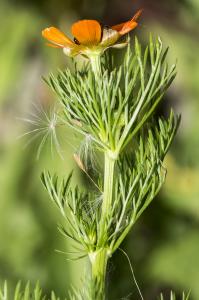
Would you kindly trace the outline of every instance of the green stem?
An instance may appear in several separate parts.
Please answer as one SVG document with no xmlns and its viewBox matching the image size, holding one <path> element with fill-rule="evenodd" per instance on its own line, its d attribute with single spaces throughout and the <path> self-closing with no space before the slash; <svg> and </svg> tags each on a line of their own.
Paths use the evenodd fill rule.
<svg viewBox="0 0 199 300">
<path fill-rule="evenodd" d="M 99 236 L 97 246 L 97 250 L 94 252 L 89 254 L 89 256 L 92 268 L 91 267 L 92 275 L 92 300 L 105 300 L 105 285 L 107 264 L 110 254 L 109 249 L 107 249 L 108 227 L 108 222 L 110 218 L 110 214 L 112 206 L 113 189 L 114 177 L 114 172 L 115 158 L 111 157 L 111 152 L 105 152 L 104 169 L 104 183 L 103 200 L 101 214 L 101 218 L 99 224 Z"/>
<path fill-rule="evenodd" d="M 105 284 L 106 272 L 108 257 L 106 248 L 103 248 L 91 254 L 90 254 L 89 258 L 90 258 L 92 274 L 92 300 L 105 300 Z"/>
<path fill-rule="evenodd" d="M 102 244 L 103 246 L 106 244 L 107 234 L 107 222 L 109 219 L 112 206 L 113 189 L 114 175 L 115 158 L 111 157 L 110 153 L 109 152 L 105 152 L 104 169 L 104 185 L 103 200 L 101 214 L 101 220 L 99 226 L 100 234 L 99 243 L 100 247 Z"/>
<path fill-rule="evenodd" d="M 100 55 L 98 54 L 94 55 L 89 57 L 90 59 L 92 69 L 95 76 L 98 77 L 100 74 L 101 76 L 101 70 Z"/>
</svg>

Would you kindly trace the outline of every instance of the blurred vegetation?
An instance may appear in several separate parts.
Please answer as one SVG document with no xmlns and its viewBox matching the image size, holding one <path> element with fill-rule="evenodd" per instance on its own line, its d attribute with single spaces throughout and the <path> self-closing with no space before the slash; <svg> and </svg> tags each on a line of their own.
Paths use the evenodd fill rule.
<svg viewBox="0 0 199 300">
<path fill-rule="evenodd" d="M 135 32 L 144 42 L 149 32 L 153 32 L 163 38 L 165 44 L 169 45 L 171 61 L 176 57 L 178 64 L 178 76 L 168 94 L 160 113 L 167 113 L 169 105 L 182 114 L 182 124 L 176 141 L 165 164 L 168 170 L 167 180 L 164 189 L 144 215 L 132 234 L 124 243 L 123 247 L 132 261 L 138 281 L 147 299 L 154 299 L 162 291 L 167 294 L 172 289 L 181 295 L 183 290 L 187 291 L 191 290 L 191 299 L 195 300 L 199 299 L 199 263 L 198 259 L 199 245 L 199 140 L 198 136 L 199 126 L 198 116 L 199 110 L 199 58 L 198 54 L 199 44 L 199 30 L 198 26 L 199 16 L 199 0 L 166 1 L 148 0 L 136 1 L 102 0 L 81 0 L 22 1 L 24 0 L 12 1 L 1 0 L 0 9 L 0 166 L 0 281 L 6 279 L 14 285 L 20 279 L 24 281 L 30 280 L 34 283 L 39 279 L 47 294 L 53 289 L 59 295 L 65 295 L 71 283 L 78 283 L 81 267 L 84 262 L 67 262 L 63 256 L 54 252 L 54 248 L 64 250 L 69 247 L 69 242 L 63 240 L 56 230 L 56 223 L 60 220 L 56 210 L 50 202 L 40 182 L 40 173 L 44 168 L 67 174 L 75 165 L 72 159 L 72 155 L 76 148 L 76 140 L 70 131 L 61 134 L 61 148 L 64 152 L 64 161 L 55 152 L 52 156 L 49 146 L 44 147 L 39 160 L 36 159 L 39 140 L 35 140 L 28 147 L 24 148 L 32 135 L 20 139 L 16 138 L 32 129 L 32 124 L 25 123 L 17 118 L 24 118 L 42 107 L 47 110 L 53 103 L 54 98 L 40 78 L 56 68 L 63 68 L 71 62 L 59 51 L 45 47 L 45 43 L 41 38 L 40 33 L 43 28 L 53 24 L 68 32 L 71 23 L 80 18 L 96 18 L 107 24 L 123 21 L 132 15 L 139 6 L 144 8 L 142 23 Z M 112 299 L 118 299 L 125 296 L 130 299 L 137 294 L 135 285 L 132 280 L 128 262 L 120 252 L 113 257 L 109 270 L 108 287 L 112 295 Z M 79 182 L 85 184 L 81 175 L 76 171 L 76 177 Z"/>
</svg>

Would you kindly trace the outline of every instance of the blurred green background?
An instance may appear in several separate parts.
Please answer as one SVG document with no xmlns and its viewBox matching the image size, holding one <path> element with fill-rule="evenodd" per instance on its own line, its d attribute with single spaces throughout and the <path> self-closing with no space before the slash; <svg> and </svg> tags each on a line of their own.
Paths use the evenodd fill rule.
<svg viewBox="0 0 199 300">
<path fill-rule="evenodd" d="M 166 45 L 170 46 L 169 61 L 178 63 L 178 76 L 169 91 L 161 110 L 166 112 L 171 105 L 177 112 L 182 114 L 182 122 L 178 135 L 165 163 L 168 170 L 167 181 L 162 192 L 143 216 L 123 245 L 133 264 L 137 279 L 147 300 L 155 299 L 162 290 L 166 295 L 172 289 L 179 293 L 191 290 L 192 300 L 199 300 L 199 149 L 199 9 L 199 0 L 142 0 L 138 1 L 126 0 L 23 0 L 9 1 L 1 0 L 0 5 L 0 281 L 7 279 L 12 286 L 20 279 L 24 282 L 29 280 L 34 284 L 38 279 L 47 293 L 53 289 L 61 297 L 65 295 L 71 283 L 78 284 L 82 267 L 85 262 L 67 262 L 65 257 L 55 252 L 54 249 L 67 250 L 70 246 L 57 231 L 56 225 L 61 218 L 44 190 L 40 181 L 40 173 L 44 168 L 63 174 L 69 173 L 75 167 L 75 181 L 81 184 L 83 180 L 73 161 L 72 156 L 77 147 L 77 138 L 69 131 L 61 133 L 61 149 L 64 161 L 55 152 L 51 153 L 50 145 L 43 148 L 39 160 L 36 159 L 41 136 L 36 139 L 35 132 L 22 138 L 18 138 L 24 133 L 35 129 L 34 121 L 26 122 L 22 119 L 38 120 L 38 115 L 45 116 L 43 111 L 54 105 L 55 98 L 41 78 L 49 73 L 70 64 L 70 60 L 63 55 L 61 51 L 47 47 L 41 37 L 41 30 L 51 25 L 59 27 L 68 34 L 72 22 L 82 18 L 95 18 L 106 24 L 113 24 L 130 18 L 139 7 L 144 8 L 141 24 L 135 32 L 145 43 L 149 32 L 160 35 Z M 110 299 L 138 299 L 137 293 L 126 258 L 119 251 L 110 262 L 108 276 L 108 286 Z"/>
</svg>

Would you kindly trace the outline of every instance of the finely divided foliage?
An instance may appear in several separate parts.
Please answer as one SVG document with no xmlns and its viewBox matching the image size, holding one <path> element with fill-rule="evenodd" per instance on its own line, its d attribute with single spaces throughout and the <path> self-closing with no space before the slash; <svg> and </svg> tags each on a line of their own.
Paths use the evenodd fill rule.
<svg viewBox="0 0 199 300">
<path fill-rule="evenodd" d="M 63 235 L 75 241 L 76 245 L 73 253 L 66 256 L 70 259 L 76 259 L 88 256 L 91 264 L 91 296 L 87 299 L 105 300 L 105 278 L 108 259 L 119 247 L 135 223 L 160 190 L 165 180 L 166 171 L 163 165 L 164 158 L 173 140 L 179 125 L 180 117 L 175 117 L 172 110 L 167 118 L 156 117 L 155 110 L 174 78 L 176 73 L 175 64 L 169 68 L 166 60 L 168 49 L 164 50 L 160 39 L 154 40 L 150 36 L 149 45 L 143 50 L 136 37 L 134 49 L 128 46 L 122 62 L 119 66 L 114 65 L 113 57 L 106 55 L 97 62 L 96 69 L 87 64 L 80 69 L 59 71 L 57 76 L 51 75 L 46 81 L 57 95 L 62 107 L 62 122 L 80 133 L 90 138 L 99 155 L 104 155 L 104 173 L 98 172 L 97 179 L 93 186 L 93 190 L 81 191 L 79 187 L 71 187 L 72 172 L 65 181 L 46 172 L 42 173 L 42 180 L 51 198 L 55 203 L 63 216 L 66 223 L 58 227 Z M 80 168 L 94 181 L 88 173 L 80 157 L 76 154 L 75 158 Z M 79 291 L 74 299 L 79 299 Z M 171 300 L 176 299 L 171 294 Z"/>
<path fill-rule="evenodd" d="M 158 38 L 155 44 L 151 37 L 149 45 L 143 52 L 137 39 L 135 39 L 135 48 L 133 52 L 129 46 L 126 52 L 123 62 L 121 66 L 110 71 L 107 60 L 103 63 L 100 75 L 96 81 L 96 76 L 88 66 L 78 71 L 76 68 L 75 73 L 69 69 L 59 72 L 57 77 L 51 74 L 47 81 L 50 86 L 56 93 L 63 106 L 65 117 L 65 121 L 76 130 L 84 134 L 90 134 L 94 141 L 104 150 L 111 150 L 117 155 L 132 139 L 143 125 L 150 117 L 174 78 L 176 73 L 175 64 L 169 69 L 165 60 L 168 49 L 164 50 L 162 43 Z"/>
<path fill-rule="evenodd" d="M 137 147 L 134 153 L 125 153 L 118 161 L 117 177 L 115 179 L 112 208 L 109 213 L 108 231 L 109 233 L 107 238 L 104 242 L 103 246 L 108 247 L 111 253 L 117 249 L 131 228 L 142 213 L 159 191 L 165 179 L 166 171 L 162 165 L 164 157 L 174 136 L 180 119 L 175 119 L 173 113 L 171 112 L 169 119 L 165 120 L 159 119 L 159 124 L 153 129 L 149 129 L 144 140 L 144 142 L 140 135 Z M 60 231 L 66 236 L 71 238 L 84 248 L 86 254 L 97 250 L 100 246 L 98 244 L 100 209 L 99 205 L 95 206 L 95 200 L 98 196 L 97 192 L 80 191 L 78 187 L 72 188 L 70 186 L 72 172 L 67 179 L 59 182 L 58 176 L 52 176 L 47 172 L 42 173 L 42 180 L 52 200 L 56 203 L 67 223 L 67 227 L 59 226 Z"/>
<path fill-rule="evenodd" d="M 12 299 L 17 300 L 60 300 L 60 298 L 52 291 L 50 295 L 49 296 L 45 295 L 40 287 L 39 283 L 36 284 L 33 288 L 31 287 L 29 281 L 24 287 L 19 281 L 14 290 L 13 292 L 9 290 L 8 291 L 8 286 L 6 281 L 1 289 L 0 287 L 0 300 L 8 300 Z M 74 289 L 73 289 L 68 297 L 63 300 L 82 300 L 89 299 L 88 292 L 90 291 L 84 287 L 82 290 L 78 292 Z"/>
<path fill-rule="evenodd" d="M 111 209 L 108 213 L 108 235 L 102 246 L 110 247 L 110 253 L 115 251 L 137 219 L 159 191 L 165 179 L 165 170 L 162 165 L 163 160 L 174 137 L 179 124 L 180 119 L 171 112 L 167 121 L 161 118 L 157 121 L 148 122 L 158 104 L 175 76 L 175 65 L 169 69 L 165 61 L 167 50 L 163 51 L 161 40 L 157 40 L 155 44 L 150 37 L 149 49 L 147 46 L 142 56 L 140 43 L 135 39 L 135 52 L 128 47 L 123 63 L 119 67 L 112 70 L 107 69 L 105 62 L 102 66 L 102 75 L 96 81 L 95 74 L 86 66 L 78 72 L 77 68 L 74 73 L 70 70 L 60 71 L 57 77 L 51 75 L 47 82 L 57 94 L 63 105 L 64 120 L 76 130 L 91 137 L 96 143 L 101 151 L 108 151 L 116 160 L 116 174 Z M 69 224 L 66 229 L 61 231 L 80 243 L 86 252 L 95 251 L 98 247 L 100 207 L 94 207 L 95 200 L 99 195 L 90 191 L 83 192 L 76 188 L 70 189 L 71 173 L 66 181 L 58 182 L 58 176 L 52 176 L 45 171 L 42 175 L 42 180 L 52 199 L 58 206 L 62 214 Z M 123 151 L 127 144 L 133 144 L 133 149 L 127 153 Z M 103 190 L 103 185 L 98 187 Z"/>
<path fill-rule="evenodd" d="M 187 294 L 186 295 L 183 291 L 182 297 L 178 299 L 181 300 L 189 300 L 189 293 Z M 175 293 L 173 292 L 170 293 L 170 298 L 168 299 L 172 300 L 176 300 L 177 299 Z M 159 300 L 166 300 L 163 295 L 164 294 L 161 294 Z"/>
<path fill-rule="evenodd" d="M 28 282 L 24 288 L 21 283 L 21 282 L 18 283 L 15 288 L 14 292 L 8 290 L 8 287 L 6 281 L 1 289 L 0 287 L 0 300 L 8 300 L 12 299 L 17 300 L 60 300 L 60 298 L 53 292 L 51 292 L 51 295 L 47 297 L 43 292 L 40 287 L 38 283 L 36 284 L 34 288 L 31 287 L 29 283 Z M 73 288 L 69 296 L 70 297 L 65 298 L 65 300 L 83 300 L 90 299 L 89 296 L 89 289 L 84 288 L 80 291 L 77 292 L 77 290 Z M 183 293 L 181 298 L 177 298 L 180 300 L 189 300 L 189 294 L 187 294 Z M 171 291 L 170 299 L 167 300 L 176 300 L 175 294 Z M 158 300 L 166 300 L 163 296 L 162 294 L 161 294 Z"/>
</svg>

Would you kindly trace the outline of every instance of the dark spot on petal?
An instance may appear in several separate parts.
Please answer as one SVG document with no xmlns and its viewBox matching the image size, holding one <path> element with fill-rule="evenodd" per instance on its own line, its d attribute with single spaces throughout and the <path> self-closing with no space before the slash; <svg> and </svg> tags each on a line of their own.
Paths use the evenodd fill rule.
<svg viewBox="0 0 199 300">
<path fill-rule="evenodd" d="M 80 45 L 80 43 L 75 37 L 74 40 L 75 44 Z"/>
</svg>

